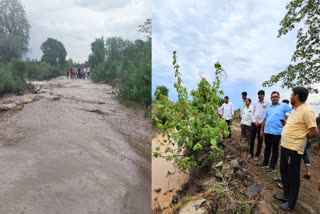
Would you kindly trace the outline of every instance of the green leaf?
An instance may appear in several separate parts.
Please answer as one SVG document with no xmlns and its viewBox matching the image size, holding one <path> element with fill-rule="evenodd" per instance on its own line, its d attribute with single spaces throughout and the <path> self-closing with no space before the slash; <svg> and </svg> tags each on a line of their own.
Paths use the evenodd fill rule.
<svg viewBox="0 0 320 214">
<path fill-rule="evenodd" d="M 198 142 L 195 146 L 194 144 L 193 151 L 202 150 L 203 150 L 203 146 L 199 143 Z"/>
</svg>

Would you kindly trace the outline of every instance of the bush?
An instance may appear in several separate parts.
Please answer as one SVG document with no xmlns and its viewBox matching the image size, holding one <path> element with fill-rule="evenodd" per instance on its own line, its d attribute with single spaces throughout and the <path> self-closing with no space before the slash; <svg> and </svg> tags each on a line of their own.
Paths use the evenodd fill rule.
<svg viewBox="0 0 320 214">
<path fill-rule="evenodd" d="M 92 71 L 90 76 L 92 81 L 96 82 L 100 82 L 105 81 L 108 79 L 108 74 L 105 63 L 103 63 L 105 62 L 98 64 L 94 70 Z"/>
<path fill-rule="evenodd" d="M 165 96 L 160 96 L 160 101 L 155 101 L 155 109 L 152 118 L 156 126 L 168 139 L 167 146 L 163 154 L 158 146 L 152 154 L 156 157 L 164 157 L 169 161 L 173 160 L 181 170 L 192 169 L 207 169 L 212 163 L 221 159 L 223 153 L 222 149 L 218 146 L 221 139 L 229 134 L 226 122 L 222 119 L 220 119 L 216 107 L 221 98 L 219 97 L 224 94 L 220 87 L 220 76 L 224 72 L 219 62 L 214 65 L 216 70 L 216 79 L 211 84 L 204 78 L 201 79 L 196 90 L 192 90 L 191 93 L 193 100 L 189 100 L 188 91 L 182 84 L 181 75 L 179 71 L 179 66 L 176 60 L 176 54 L 174 51 L 173 58 L 173 64 L 175 71 L 176 82 L 174 83 L 178 96 L 178 102 L 172 102 Z M 163 118 L 167 119 L 163 125 Z M 155 92 L 160 95 L 160 91 L 158 90 Z M 156 113 L 162 113 L 160 116 Z"/>
<path fill-rule="evenodd" d="M 7 63 L 0 63 L 0 95 L 2 95 L 6 93 L 14 93 L 25 90 L 28 86 L 28 85 L 24 79 L 24 74 L 25 68 L 23 63 L 14 61 L 13 62 Z"/>
<path fill-rule="evenodd" d="M 25 62 L 26 71 L 24 72 L 26 73 L 25 77 L 32 80 L 45 80 L 53 78 L 61 75 L 61 74 L 58 68 L 52 66 L 46 63 L 39 62 L 35 62 L 29 61 L 30 62 Z"/>
</svg>

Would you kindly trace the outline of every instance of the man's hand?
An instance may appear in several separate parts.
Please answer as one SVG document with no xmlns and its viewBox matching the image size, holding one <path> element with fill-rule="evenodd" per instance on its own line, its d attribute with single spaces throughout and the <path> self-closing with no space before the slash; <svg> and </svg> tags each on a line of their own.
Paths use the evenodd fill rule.
<svg viewBox="0 0 320 214">
<path fill-rule="evenodd" d="M 255 124 L 256 128 L 257 127 L 261 124 L 260 123 L 256 121 Z"/>
<path fill-rule="evenodd" d="M 264 133 L 261 129 L 260 133 L 260 137 L 261 135 L 263 138 Z"/>
</svg>

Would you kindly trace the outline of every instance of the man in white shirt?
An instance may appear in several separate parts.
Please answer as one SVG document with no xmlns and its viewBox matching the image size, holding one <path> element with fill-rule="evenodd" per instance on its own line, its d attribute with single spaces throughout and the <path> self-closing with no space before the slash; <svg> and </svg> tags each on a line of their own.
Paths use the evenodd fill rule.
<svg viewBox="0 0 320 214">
<path fill-rule="evenodd" d="M 240 120 L 242 120 L 244 111 L 245 106 L 246 108 L 247 92 L 243 91 L 245 92 L 240 93 L 242 94 L 243 103 L 240 109 Z M 246 138 L 246 130 L 247 126 L 246 128 L 241 122 L 241 139 L 239 140 L 242 140 L 242 138 Z M 250 102 L 251 104 L 251 99 Z M 250 124 L 251 126 L 251 123 Z"/>
<path fill-rule="evenodd" d="M 245 107 L 243 109 L 241 122 L 241 126 L 243 130 L 241 131 L 245 132 L 241 134 L 245 135 L 240 137 L 246 138 L 245 139 L 249 144 L 250 146 L 250 132 L 252 120 L 253 107 L 251 105 L 251 100 L 250 98 L 246 98 L 245 103 Z"/>
<path fill-rule="evenodd" d="M 224 97 L 224 102 L 220 108 L 219 107 L 218 112 L 220 112 L 223 119 L 227 122 L 229 134 L 228 138 L 231 138 L 231 122 L 233 121 L 234 117 L 234 108 L 232 103 L 230 102 L 229 101 L 229 97 L 227 96 Z"/>
<path fill-rule="evenodd" d="M 264 90 L 260 90 L 259 92 L 258 90 L 258 100 L 253 106 L 252 122 L 251 129 L 250 149 L 250 154 L 248 158 L 250 158 L 254 157 L 254 160 L 258 160 L 259 156 L 260 156 L 261 152 L 263 137 L 260 135 L 261 125 L 262 122 L 264 117 L 264 113 L 266 109 L 270 104 L 269 102 L 264 100 L 265 95 L 265 91 Z M 256 137 L 257 135 L 258 140 L 257 149 L 255 155 L 254 152 L 254 146 Z"/>
</svg>

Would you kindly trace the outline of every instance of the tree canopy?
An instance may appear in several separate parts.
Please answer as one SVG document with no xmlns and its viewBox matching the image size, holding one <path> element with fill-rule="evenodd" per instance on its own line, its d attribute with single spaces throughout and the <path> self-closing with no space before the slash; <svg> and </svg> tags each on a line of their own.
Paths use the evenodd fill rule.
<svg viewBox="0 0 320 214">
<path fill-rule="evenodd" d="M 41 48 L 43 55 L 41 59 L 41 61 L 45 62 L 53 66 L 61 67 L 65 65 L 66 57 L 67 53 L 65 49 L 63 44 L 59 41 L 55 39 L 51 38 L 49 38 L 44 42 L 42 43 Z"/>
<path fill-rule="evenodd" d="M 104 44 L 104 40 L 102 39 L 96 39 L 95 41 L 91 43 L 91 49 L 92 53 L 89 55 L 88 62 L 89 65 L 94 68 L 99 64 L 104 62 L 105 61 L 106 51 Z"/>
<path fill-rule="evenodd" d="M 29 32 L 30 26 L 28 21 L 24 10 L 19 0 L 0 0 L 0 60 L 9 60 L 13 58 L 21 58 L 28 51 L 29 37 Z"/>
<path fill-rule="evenodd" d="M 291 60 L 293 63 L 287 66 L 285 70 L 276 75 L 271 76 L 270 80 L 263 82 L 262 86 L 272 86 L 280 81 L 282 82 L 281 87 L 291 88 L 295 86 L 305 86 L 312 92 L 318 93 L 318 89 L 311 87 L 312 84 L 320 82 L 320 75 L 318 74 L 320 69 L 320 0 L 292 0 L 286 5 L 287 12 L 282 20 L 280 24 L 281 26 L 278 32 L 278 37 L 285 35 L 298 26 L 296 47 Z"/>
</svg>

